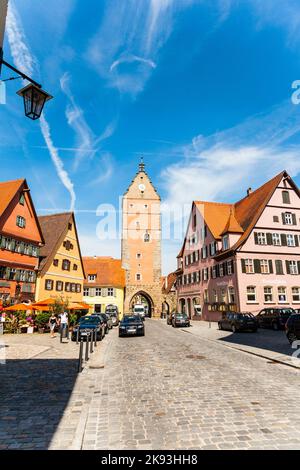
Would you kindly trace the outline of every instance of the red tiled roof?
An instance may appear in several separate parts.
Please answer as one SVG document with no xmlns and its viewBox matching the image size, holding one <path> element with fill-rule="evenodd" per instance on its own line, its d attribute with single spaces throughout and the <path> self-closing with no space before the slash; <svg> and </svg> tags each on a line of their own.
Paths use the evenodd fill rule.
<svg viewBox="0 0 300 470">
<path fill-rule="evenodd" d="M 230 251 L 236 249 L 245 242 L 263 211 L 283 177 L 287 178 L 291 184 L 300 196 L 299 190 L 286 171 L 283 171 L 248 195 L 234 204 L 221 203 L 201 201 L 193 201 L 204 218 L 205 222 L 215 239 L 220 239 L 223 234 L 230 231 L 233 233 L 242 233 L 240 238 Z M 185 241 L 184 242 L 178 257 L 182 256 L 184 251 Z"/>
<path fill-rule="evenodd" d="M 170 273 L 165 277 L 162 291 L 167 294 L 171 291 L 172 287 L 173 287 L 177 277 L 175 272 L 171 272 L 173 273 Z"/>
<path fill-rule="evenodd" d="M 119 287 L 125 287 L 125 271 L 122 267 L 122 263 L 120 259 L 116 259 L 109 257 L 83 257 L 83 262 L 85 270 L 86 276 L 84 283 L 84 285 L 92 286 Z M 90 274 L 96 274 L 96 281 L 89 283 L 87 277 Z"/>
<path fill-rule="evenodd" d="M 17 180 L 8 181 L 4 182 L 0 182 L 0 215 L 2 215 L 13 198 L 16 194 L 17 192 L 25 181 L 25 179 L 19 179 Z"/>
</svg>

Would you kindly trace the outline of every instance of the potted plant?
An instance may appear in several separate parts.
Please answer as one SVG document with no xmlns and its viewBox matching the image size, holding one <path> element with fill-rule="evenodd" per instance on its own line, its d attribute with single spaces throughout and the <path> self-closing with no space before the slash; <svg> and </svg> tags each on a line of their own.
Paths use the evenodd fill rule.
<svg viewBox="0 0 300 470">
<path fill-rule="evenodd" d="M 41 312 L 39 313 L 38 313 L 35 320 L 35 324 L 37 325 L 39 334 L 40 333 L 44 333 L 48 326 L 50 315 L 50 314 L 45 312 Z"/>
</svg>

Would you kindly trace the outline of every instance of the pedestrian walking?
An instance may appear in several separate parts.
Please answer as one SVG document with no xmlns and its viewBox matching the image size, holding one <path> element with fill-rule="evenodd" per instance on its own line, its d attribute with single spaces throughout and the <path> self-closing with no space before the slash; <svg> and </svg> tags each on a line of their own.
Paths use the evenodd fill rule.
<svg viewBox="0 0 300 470">
<path fill-rule="evenodd" d="M 55 338 L 54 332 L 55 330 L 55 328 L 58 323 L 56 316 L 52 313 L 49 319 L 50 335 L 51 338 Z"/>
<path fill-rule="evenodd" d="M 65 335 L 69 340 L 69 320 L 68 313 L 65 311 L 59 315 L 60 321 L 60 325 L 62 336 L 64 336 L 64 330 L 67 330 L 65 331 Z"/>
</svg>

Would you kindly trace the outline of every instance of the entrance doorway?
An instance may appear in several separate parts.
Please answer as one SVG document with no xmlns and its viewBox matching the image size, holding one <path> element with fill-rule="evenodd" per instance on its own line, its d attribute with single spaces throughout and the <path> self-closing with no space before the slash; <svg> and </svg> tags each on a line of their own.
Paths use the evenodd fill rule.
<svg viewBox="0 0 300 470">
<path fill-rule="evenodd" d="M 142 304 L 145 306 L 146 312 L 146 316 L 150 317 L 151 318 L 153 314 L 154 310 L 154 306 L 153 301 L 149 294 L 146 293 L 142 291 L 140 291 L 133 296 L 130 302 L 129 309 L 130 307 L 130 312 L 134 312 L 133 311 L 134 306 L 138 304 Z"/>
</svg>

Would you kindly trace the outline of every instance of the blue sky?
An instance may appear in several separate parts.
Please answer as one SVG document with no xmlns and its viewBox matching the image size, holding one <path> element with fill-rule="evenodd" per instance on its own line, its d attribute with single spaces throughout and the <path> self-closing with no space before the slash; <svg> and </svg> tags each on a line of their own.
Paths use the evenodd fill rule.
<svg viewBox="0 0 300 470">
<path fill-rule="evenodd" d="M 189 205 L 193 199 L 233 201 L 244 196 L 247 187 L 256 187 L 285 168 L 300 184 L 300 107 L 291 103 L 292 83 L 299 78 L 300 12 L 297 0 L 90 0 L 53 0 L 49 3 L 36 0 L 10 0 L 5 43 L 5 58 L 41 82 L 44 88 L 55 97 L 46 107 L 43 119 L 37 123 L 24 118 L 22 104 L 15 94 L 22 84 L 19 80 L 7 83 L 7 104 L 0 106 L 0 134 L 1 180 L 27 177 L 38 213 L 47 213 L 75 208 L 83 254 L 120 256 L 118 239 L 99 240 L 100 204 L 111 204 L 118 208 L 120 198 L 135 174 L 140 156 L 144 156 L 147 170 L 163 201 L 164 214 L 167 206 L 175 209 L 174 225 L 179 227 L 182 213 L 178 208 Z M 174 239 L 163 241 L 163 273 L 174 269 L 182 233 Z M 3 68 L 2 79 L 12 75 Z"/>
</svg>

